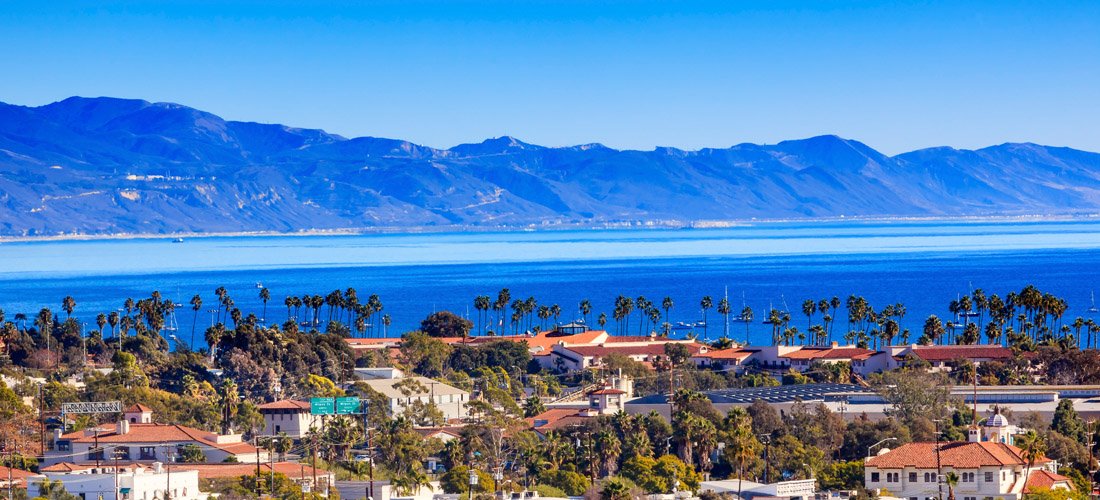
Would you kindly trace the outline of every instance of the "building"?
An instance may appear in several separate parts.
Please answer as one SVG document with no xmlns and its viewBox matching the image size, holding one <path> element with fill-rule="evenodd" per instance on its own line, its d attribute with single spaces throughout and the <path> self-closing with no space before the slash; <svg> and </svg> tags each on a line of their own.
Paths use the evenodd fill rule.
<svg viewBox="0 0 1100 500">
<path fill-rule="evenodd" d="M 666 358 L 665 345 L 675 343 L 683 345 L 687 348 L 689 357 L 693 357 L 707 347 L 692 340 L 676 340 L 660 339 L 660 341 L 612 341 L 597 345 L 578 345 L 556 344 L 552 348 L 549 361 L 553 368 L 565 371 L 577 371 L 600 365 L 603 358 L 612 355 L 623 356 L 642 363 L 651 364 L 655 363 L 659 360 Z"/>
<path fill-rule="evenodd" d="M 395 416 L 404 413 L 407 408 L 419 401 L 424 404 L 433 403 L 442 413 L 447 420 L 464 418 L 468 415 L 466 406 L 469 401 L 470 394 L 466 391 L 457 388 L 425 377 L 416 376 L 387 379 L 367 379 L 360 381 L 388 400 L 388 408 L 391 414 Z"/>
<path fill-rule="evenodd" d="M 45 468 L 40 475 L 32 476 L 28 484 L 28 498 L 40 497 L 42 482 L 47 479 L 61 482 L 69 493 L 77 496 L 84 500 L 150 500 L 166 498 L 167 492 L 173 500 L 195 500 L 206 499 L 207 495 L 199 490 L 199 476 L 197 471 L 191 470 L 168 471 L 157 461 L 150 466 L 132 465 L 116 469 L 112 466 L 73 469 L 61 468 L 53 469 Z"/>
<path fill-rule="evenodd" d="M 27 488 L 27 480 L 31 477 L 36 475 L 35 473 L 19 469 L 15 469 L 0 465 L 0 488 Z"/>
<path fill-rule="evenodd" d="M 841 348 L 834 342 L 830 347 L 803 347 L 797 350 L 777 355 L 781 359 L 787 359 L 786 365 L 795 370 L 802 372 L 809 370 L 815 363 L 833 363 L 844 362 L 849 363 L 853 372 L 863 375 L 885 369 L 888 357 L 885 353 L 863 348 L 846 346 Z"/>
<path fill-rule="evenodd" d="M 1029 490 L 1042 487 L 1073 489 L 1069 479 L 1056 473 L 1054 461 L 1042 456 L 1030 465 L 1020 449 L 1012 445 L 993 441 L 976 441 L 976 434 L 971 433 L 971 441 L 932 443 L 926 442 L 905 444 L 894 450 L 884 450 L 865 461 L 865 487 L 870 490 L 878 490 L 880 494 L 914 500 L 929 500 L 948 497 L 948 486 L 942 482 L 942 476 L 952 472 L 959 477 L 958 483 L 953 489 L 957 500 L 981 500 L 987 498 L 1019 499 Z"/>
<path fill-rule="evenodd" d="M 301 439 L 307 434 L 313 421 L 309 401 L 282 400 L 260 405 L 258 409 L 264 419 L 265 424 L 263 435 L 271 436 L 284 433 L 289 437 L 295 439 Z"/>
<path fill-rule="evenodd" d="M 966 360 L 976 365 L 992 361 L 1006 362 L 1012 360 L 1014 356 L 1011 350 L 1001 345 L 914 345 L 904 346 L 893 346 L 888 349 L 892 359 L 886 369 L 895 368 L 903 364 L 907 358 L 912 357 L 921 360 L 930 364 L 934 370 L 942 370 L 949 369 L 949 363 L 960 360 Z"/>
<path fill-rule="evenodd" d="M 742 498 L 749 499 L 757 498 L 776 499 L 807 500 L 815 498 L 816 490 L 816 481 L 812 479 L 783 481 L 769 484 L 757 483 L 751 481 L 736 479 L 716 481 L 705 481 L 700 484 L 700 492 L 728 493 L 736 496 L 739 492 Z"/>
<path fill-rule="evenodd" d="M 66 462 L 81 464 L 106 462 L 116 459 L 126 462 L 133 461 L 146 463 L 161 462 L 170 463 L 176 460 L 185 446 L 198 446 L 208 462 L 219 463 L 231 457 L 241 462 L 268 461 L 267 453 L 243 441 L 240 434 L 221 435 L 180 425 L 152 423 L 152 410 L 140 405 L 136 405 L 124 411 L 124 418 L 114 425 L 94 427 L 65 434 L 55 430 L 53 448 L 45 453 L 43 464 L 48 465 Z"/>
<path fill-rule="evenodd" d="M 718 370 L 733 370 L 737 372 L 741 372 L 744 365 L 760 349 L 746 348 L 740 348 L 718 349 L 704 348 L 691 357 L 691 362 L 701 368 L 708 368 Z"/>
</svg>

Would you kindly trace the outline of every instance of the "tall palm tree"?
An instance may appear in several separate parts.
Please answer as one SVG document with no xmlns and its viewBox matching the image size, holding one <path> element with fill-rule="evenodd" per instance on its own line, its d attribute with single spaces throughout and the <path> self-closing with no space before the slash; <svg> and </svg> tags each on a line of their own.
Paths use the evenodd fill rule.
<svg viewBox="0 0 1100 500">
<path fill-rule="evenodd" d="M 191 337 L 189 345 L 194 350 L 195 335 L 197 323 L 197 316 L 202 306 L 202 300 L 200 294 L 195 294 L 190 300 L 189 302 L 193 311 L 193 317 Z"/>
<path fill-rule="evenodd" d="M 713 304 L 712 298 L 708 295 L 703 296 L 700 302 L 700 306 L 703 313 L 704 331 L 704 336 L 706 339 L 706 333 L 709 326 L 707 319 L 707 310 L 711 308 Z"/>
<path fill-rule="evenodd" d="M 474 300 L 474 305 L 475 309 L 478 313 L 478 330 L 483 334 L 485 333 L 483 317 L 486 312 L 491 308 L 491 298 L 487 295 L 478 295 Z"/>
<path fill-rule="evenodd" d="M 608 429 L 599 432 L 596 436 L 595 446 L 604 470 L 607 476 L 614 475 L 618 459 L 621 452 L 621 442 L 614 431 Z"/>
<path fill-rule="evenodd" d="M 813 299 L 805 299 L 802 305 L 802 310 L 803 314 L 807 317 L 807 330 L 809 330 L 812 324 L 812 318 L 814 314 L 817 310 L 817 307 Z"/>
<path fill-rule="evenodd" d="M 662 299 L 662 304 L 661 306 L 664 311 L 664 321 L 670 323 L 669 312 L 674 306 L 674 300 L 669 296 L 667 296 Z"/>
<path fill-rule="evenodd" d="M 587 326 L 587 315 L 591 313 L 592 308 L 591 303 L 589 299 L 582 299 L 579 304 L 579 309 L 582 315 L 582 320 Z"/>
<path fill-rule="evenodd" d="M 388 328 L 391 324 L 392 320 L 389 314 L 383 314 L 381 320 L 384 328 L 383 331 L 383 336 L 388 335 Z"/>
<path fill-rule="evenodd" d="M 606 313 L 601 312 L 598 317 L 598 323 L 599 325 L 602 330 L 605 326 L 608 320 Z"/>
<path fill-rule="evenodd" d="M 71 296 L 65 296 L 62 302 L 62 308 L 66 313 L 67 320 L 71 315 L 76 306 L 76 300 Z"/>
<path fill-rule="evenodd" d="M 750 326 L 754 318 L 754 313 L 751 307 L 746 304 L 741 311 L 740 316 L 741 321 L 745 324 L 746 333 L 745 340 L 745 345 L 749 344 L 750 340 Z"/>
<path fill-rule="evenodd" d="M 1046 450 L 1046 444 L 1044 438 L 1033 429 L 1015 438 L 1015 444 L 1021 449 L 1023 457 L 1028 461 L 1028 469 L 1025 473 L 1025 479 L 1033 468 L 1034 464 L 1038 459 L 1043 457 Z"/>
<path fill-rule="evenodd" d="M 259 297 L 263 303 L 263 310 L 261 319 L 266 325 L 266 310 L 267 304 L 271 297 L 269 289 L 264 287 L 259 290 Z"/>
<path fill-rule="evenodd" d="M 723 315 L 724 319 L 723 330 L 723 338 L 729 338 L 729 315 L 731 311 L 729 302 L 727 297 L 723 297 L 719 302 L 717 309 L 718 313 Z"/>
</svg>

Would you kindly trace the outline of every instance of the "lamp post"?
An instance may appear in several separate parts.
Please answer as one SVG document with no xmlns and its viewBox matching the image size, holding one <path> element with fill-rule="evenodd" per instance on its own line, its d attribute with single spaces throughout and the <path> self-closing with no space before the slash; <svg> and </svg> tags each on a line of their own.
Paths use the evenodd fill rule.
<svg viewBox="0 0 1100 500">
<path fill-rule="evenodd" d="M 770 450 L 771 434 L 763 434 L 759 436 L 761 440 L 765 445 L 765 461 L 764 480 L 765 484 L 769 484 L 769 470 Z"/>
<path fill-rule="evenodd" d="M 872 456 L 871 451 L 874 448 L 884 443 L 891 441 L 895 441 L 898 440 L 894 437 L 889 437 L 881 440 L 873 444 L 868 447 L 867 456 L 869 458 Z"/>
</svg>

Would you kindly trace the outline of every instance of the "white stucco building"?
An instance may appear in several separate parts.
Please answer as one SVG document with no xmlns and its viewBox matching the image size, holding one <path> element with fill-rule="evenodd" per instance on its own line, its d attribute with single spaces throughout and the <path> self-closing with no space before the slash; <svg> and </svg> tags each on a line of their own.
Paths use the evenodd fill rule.
<svg viewBox="0 0 1100 500">
<path fill-rule="evenodd" d="M 44 472 L 28 479 L 28 497 L 33 498 L 40 495 L 40 487 L 44 479 L 61 482 L 69 493 L 77 496 L 84 500 L 163 500 L 167 491 L 171 500 L 195 500 L 206 499 L 207 495 L 199 491 L 199 477 L 197 471 L 166 471 L 158 461 L 149 467 L 137 466 L 119 467 L 117 471 L 112 467 L 103 467 L 69 471 Z"/>
<path fill-rule="evenodd" d="M 971 441 L 934 443 L 926 442 L 905 444 L 894 450 L 884 450 L 877 456 L 868 458 L 865 463 L 865 487 L 869 490 L 877 490 L 880 495 L 916 500 L 929 500 L 948 497 L 949 489 L 941 478 L 952 471 L 959 477 L 958 483 L 953 489 L 957 500 L 981 500 L 987 498 L 1018 500 L 1026 493 L 1036 488 L 1073 489 L 1069 479 L 1056 473 L 1054 462 L 1042 456 L 1030 467 L 1020 448 L 1000 441 L 1000 429 L 989 430 L 996 440 L 978 441 L 979 429 L 971 429 Z"/>
</svg>

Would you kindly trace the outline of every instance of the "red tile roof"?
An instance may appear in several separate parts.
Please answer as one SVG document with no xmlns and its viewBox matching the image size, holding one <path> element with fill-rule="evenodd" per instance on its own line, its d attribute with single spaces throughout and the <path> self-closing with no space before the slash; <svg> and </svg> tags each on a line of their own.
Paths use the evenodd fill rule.
<svg viewBox="0 0 1100 500">
<path fill-rule="evenodd" d="M 173 464 L 169 468 L 174 471 L 181 471 L 194 470 L 198 471 L 200 479 L 212 479 L 256 475 L 256 463 L 230 463 L 228 464 Z M 275 472 L 282 474 L 293 480 L 311 479 L 315 470 L 307 464 L 287 462 L 278 462 L 274 464 Z M 261 476 L 272 471 L 269 463 L 260 463 Z M 315 473 L 320 476 L 331 474 L 326 470 L 317 468 Z"/>
<path fill-rule="evenodd" d="M 66 434 L 61 437 L 75 443 L 92 443 L 97 442 L 101 444 L 106 443 L 182 443 L 193 442 L 205 446 L 222 450 L 233 454 L 256 453 L 256 448 L 245 442 L 223 443 L 218 443 L 208 438 L 210 433 L 184 426 L 153 423 L 145 424 L 134 423 L 129 425 L 129 432 L 119 435 L 115 427 L 101 427 L 97 438 L 94 434 L 88 435 L 82 430 Z"/>
<path fill-rule="evenodd" d="M 943 346 L 916 346 L 912 347 L 913 354 L 926 361 L 950 361 L 958 359 L 985 359 L 1008 360 L 1013 358 L 1012 350 L 999 345 L 945 345 Z"/>
<path fill-rule="evenodd" d="M 627 343 L 650 342 L 659 341 L 657 340 L 665 341 L 666 339 L 659 338 L 655 336 L 610 336 L 603 342 L 608 343 Z"/>
<path fill-rule="evenodd" d="M 125 409 L 124 413 L 151 413 L 153 410 L 147 406 L 140 404 L 135 404 Z"/>
<path fill-rule="evenodd" d="M 605 388 L 590 392 L 589 395 L 617 395 L 626 394 L 626 392 L 618 389 Z"/>
<path fill-rule="evenodd" d="M 732 349 L 709 350 L 706 352 L 700 352 L 692 356 L 698 358 L 717 359 L 744 359 L 752 355 L 753 353 L 759 351 L 730 348 Z"/>
<path fill-rule="evenodd" d="M 990 442 L 939 442 L 939 464 L 959 469 L 966 469 L 984 466 L 1027 465 L 1020 449 L 1006 444 Z M 896 469 L 910 467 L 929 469 L 937 467 L 937 443 L 921 442 L 905 444 L 895 449 L 867 460 L 866 465 L 886 469 Z M 1050 461 L 1045 456 L 1035 462 L 1041 464 Z"/>
<path fill-rule="evenodd" d="M 0 483 L 7 484 L 10 476 L 12 484 L 26 488 L 26 479 L 37 474 L 36 473 L 18 469 L 10 468 L 0 465 Z"/>
<path fill-rule="evenodd" d="M 1025 485 L 1023 493 L 1032 493 L 1040 489 L 1051 489 L 1057 483 L 1061 482 L 1067 484 L 1070 489 L 1075 488 L 1070 478 L 1051 472 L 1045 469 L 1038 469 L 1031 472 Z"/>
<path fill-rule="evenodd" d="M 665 353 L 664 347 L 667 342 L 659 342 L 650 344 L 633 346 L 594 345 L 590 346 L 579 345 L 566 347 L 568 350 L 585 357 L 602 357 L 611 354 L 620 354 L 630 356 L 663 356 Z M 703 346 L 696 343 L 681 343 L 686 347 L 691 355 L 697 354 Z"/>
<path fill-rule="evenodd" d="M 260 410 L 308 410 L 311 408 L 310 403 L 306 401 L 288 400 L 282 400 L 263 404 L 256 407 Z"/>
<path fill-rule="evenodd" d="M 804 347 L 800 349 L 777 357 L 795 360 L 843 359 L 864 360 L 875 354 L 873 350 L 855 347 L 827 347 L 823 348 L 815 347 Z"/>
<path fill-rule="evenodd" d="M 568 426 L 582 421 L 587 418 L 579 414 L 582 410 L 575 408 L 553 408 L 533 417 L 525 419 L 535 431 L 546 432 Z M 536 423 L 541 423 L 541 425 L 536 425 Z"/>
</svg>

